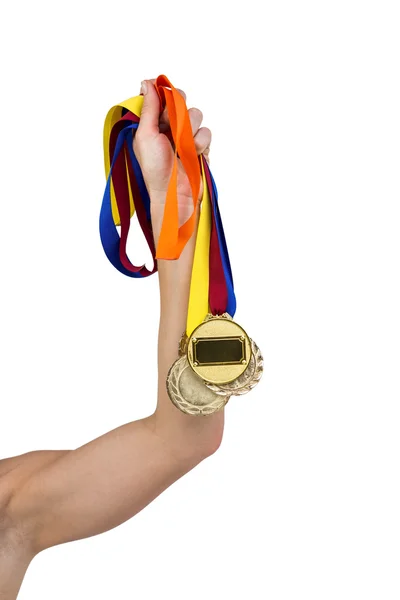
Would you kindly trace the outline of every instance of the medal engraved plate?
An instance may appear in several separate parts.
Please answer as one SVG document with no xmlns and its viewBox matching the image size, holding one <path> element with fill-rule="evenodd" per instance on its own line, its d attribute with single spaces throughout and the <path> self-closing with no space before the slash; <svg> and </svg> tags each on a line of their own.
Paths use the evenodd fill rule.
<svg viewBox="0 0 400 600">
<path fill-rule="evenodd" d="M 246 359 L 246 352 L 245 341 L 243 337 L 232 337 L 221 338 L 196 338 L 193 342 L 193 360 L 200 366 L 237 364 L 242 364 L 242 361 Z"/>
<path fill-rule="evenodd" d="M 196 374 L 204 380 L 213 384 L 222 384 L 231 382 L 238 378 L 247 368 L 252 354 L 250 340 L 243 328 L 227 316 L 214 316 L 210 315 L 192 332 L 187 345 L 187 356 L 190 365 Z"/>
</svg>

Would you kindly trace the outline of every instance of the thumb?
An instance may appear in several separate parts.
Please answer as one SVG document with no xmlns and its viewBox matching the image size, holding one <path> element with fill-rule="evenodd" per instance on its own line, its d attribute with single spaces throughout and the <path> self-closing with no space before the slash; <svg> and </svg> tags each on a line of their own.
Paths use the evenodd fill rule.
<svg viewBox="0 0 400 600">
<path fill-rule="evenodd" d="M 139 130 L 143 134 L 153 136 L 159 133 L 160 102 L 158 94 L 153 83 L 148 80 L 143 80 L 141 86 L 141 92 L 144 97 L 143 105 L 140 117 L 140 122 L 138 128 L 138 134 Z"/>
</svg>

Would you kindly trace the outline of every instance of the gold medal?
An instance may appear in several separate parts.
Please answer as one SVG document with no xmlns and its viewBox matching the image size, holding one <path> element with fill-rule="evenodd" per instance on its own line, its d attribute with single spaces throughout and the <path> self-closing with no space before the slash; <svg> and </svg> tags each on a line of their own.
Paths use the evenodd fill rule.
<svg viewBox="0 0 400 600">
<path fill-rule="evenodd" d="M 244 330 L 226 313 L 220 316 L 208 315 L 202 324 L 197 327 L 189 338 L 184 333 L 179 346 L 179 358 L 172 366 L 167 377 L 167 389 L 169 397 L 175 406 L 185 413 L 193 415 L 209 415 L 223 409 L 232 395 L 243 395 L 252 389 L 260 380 L 263 370 L 263 359 L 260 351 L 254 341 L 249 338 Z"/>
<path fill-rule="evenodd" d="M 251 345 L 249 337 L 242 327 L 232 320 L 228 313 L 219 316 L 207 315 L 203 323 L 194 329 L 188 341 L 187 355 L 190 365 L 196 374 L 206 381 L 217 385 L 232 382 L 244 373 L 250 361 L 251 353 Z"/>
</svg>

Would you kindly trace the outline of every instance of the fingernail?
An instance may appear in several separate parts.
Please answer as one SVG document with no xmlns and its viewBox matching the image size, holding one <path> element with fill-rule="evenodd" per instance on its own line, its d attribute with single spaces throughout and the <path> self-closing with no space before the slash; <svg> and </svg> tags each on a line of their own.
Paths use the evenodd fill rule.
<svg viewBox="0 0 400 600">
<path fill-rule="evenodd" d="M 144 96 L 147 92 L 147 85 L 146 81 L 142 81 L 141 84 L 141 94 L 144 94 Z"/>
</svg>

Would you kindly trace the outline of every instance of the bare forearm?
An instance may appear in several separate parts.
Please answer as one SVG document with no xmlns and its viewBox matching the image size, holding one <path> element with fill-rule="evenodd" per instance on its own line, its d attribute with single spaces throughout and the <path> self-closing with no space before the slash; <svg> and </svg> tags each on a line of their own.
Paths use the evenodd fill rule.
<svg viewBox="0 0 400 600">
<path fill-rule="evenodd" d="M 158 353 L 158 400 L 155 418 L 157 423 L 164 427 L 169 443 L 176 448 L 176 440 L 181 440 L 184 434 L 185 446 L 179 449 L 179 454 L 193 454 L 199 456 L 207 455 L 217 448 L 221 441 L 224 422 L 224 411 L 219 412 L 204 418 L 192 417 L 181 412 L 172 404 L 168 397 L 166 389 L 166 379 L 169 368 L 178 357 L 178 348 L 180 339 L 186 328 L 186 324 L 193 259 L 196 237 L 196 232 L 185 246 L 179 259 L 175 261 L 159 260 L 158 266 L 160 290 L 160 304 L 161 308 L 159 334 Z M 161 215 L 153 213 L 154 232 L 156 241 L 161 227 Z M 193 208 L 186 206 L 184 210 L 180 210 L 180 223 L 184 222 Z M 196 218 L 198 221 L 199 215 L 198 209 Z"/>
</svg>

